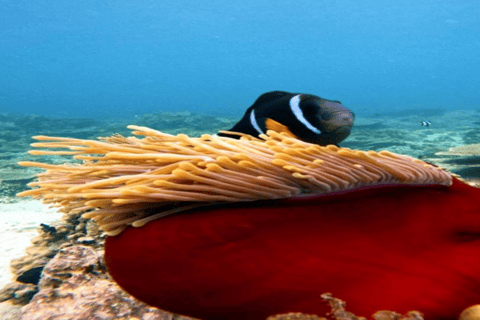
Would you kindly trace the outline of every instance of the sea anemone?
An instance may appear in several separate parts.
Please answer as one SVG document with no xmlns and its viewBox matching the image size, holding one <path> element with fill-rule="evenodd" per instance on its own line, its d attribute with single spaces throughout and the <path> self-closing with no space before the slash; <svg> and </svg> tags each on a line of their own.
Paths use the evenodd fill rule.
<svg viewBox="0 0 480 320">
<path fill-rule="evenodd" d="M 391 309 L 401 312 L 417 309 L 433 317 L 457 317 L 462 310 L 480 300 L 480 249 L 480 190 L 467 185 L 440 168 L 413 158 L 388 152 L 359 151 L 333 146 L 323 147 L 298 140 L 285 133 L 269 131 L 258 139 L 242 134 L 240 140 L 209 135 L 193 138 L 181 134 L 174 136 L 144 127 L 128 126 L 144 138 L 115 136 L 99 141 L 39 136 L 33 146 L 44 148 L 66 148 L 70 151 L 30 151 L 38 155 L 71 155 L 82 163 L 56 165 L 33 162 L 20 162 L 24 166 L 46 168 L 30 186 L 37 188 L 18 194 L 40 198 L 67 213 L 85 212 L 84 216 L 94 219 L 109 236 L 106 242 L 106 261 L 110 274 L 128 292 L 152 305 L 174 312 L 210 319 L 262 319 L 269 315 L 284 312 L 323 313 L 320 294 L 328 291 L 350 302 L 350 309 L 358 314 L 372 313 L 378 309 Z"/>
<path fill-rule="evenodd" d="M 33 143 L 33 147 L 48 148 L 67 148 L 72 151 L 29 151 L 35 155 L 71 155 L 84 163 L 55 165 L 33 162 L 20 162 L 19 165 L 45 168 L 45 172 L 38 175 L 37 181 L 28 185 L 39 188 L 23 192 L 18 195 L 42 198 L 44 203 L 60 205 L 65 213 L 96 209 L 84 215 L 89 218 L 93 218 L 108 235 L 116 235 L 129 225 L 139 227 L 152 220 L 199 206 L 230 202 L 280 199 L 298 196 L 328 194 L 370 186 L 403 184 L 408 185 L 451 185 L 451 174 L 417 159 L 388 152 L 360 151 L 330 145 L 325 147 L 307 143 L 273 131 L 257 139 L 244 134 L 240 140 L 209 135 L 198 138 L 192 138 L 182 134 L 174 136 L 145 127 L 129 126 L 135 135 L 142 135 L 146 138 L 112 136 L 99 141 L 40 136 L 34 139 L 49 142 Z"/>
</svg>

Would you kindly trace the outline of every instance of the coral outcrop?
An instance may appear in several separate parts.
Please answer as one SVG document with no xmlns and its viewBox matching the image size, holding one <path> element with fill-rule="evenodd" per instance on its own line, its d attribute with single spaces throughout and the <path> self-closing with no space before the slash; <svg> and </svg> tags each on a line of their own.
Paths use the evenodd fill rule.
<svg viewBox="0 0 480 320">
<path fill-rule="evenodd" d="M 44 268 L 39 285 L 39 290 L 28 304 L 21 309 L 20 320 L 100 319 L 133 319 L 166 320 L 178 318 L 142 303 L 127 294 L 108 278 L 102 259 L 102 253 L 86 246 L 74 246 L 59 250 L 57 254 Z"/>
</svg>

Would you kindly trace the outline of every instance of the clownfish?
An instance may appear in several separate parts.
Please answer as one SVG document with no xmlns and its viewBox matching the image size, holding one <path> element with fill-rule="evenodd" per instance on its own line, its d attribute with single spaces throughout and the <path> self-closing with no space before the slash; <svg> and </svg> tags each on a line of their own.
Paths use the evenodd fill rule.
<svg viewBox="0 0 480 320">
<path fill-rule="evenodd" d="M 279 132 L 286 132 L 294 136 L 300 140 L 321 145 L 337 144 L 347 138 L 350 134 L 354 121 L 355 116 L 353 112 L 344 106 L 339 101 L 323 99 L 315 95 L 292 93 L 281 91 L 273 91 L 262 94 L 247 110 L 241 120 L 228 131 L 243 133 L 258 137 L 260 134 L 264 134 L 268 130 L 273 130 Z M 237 138 L 236 134 L 218 133 L 219 136 Z"/>
</svg>

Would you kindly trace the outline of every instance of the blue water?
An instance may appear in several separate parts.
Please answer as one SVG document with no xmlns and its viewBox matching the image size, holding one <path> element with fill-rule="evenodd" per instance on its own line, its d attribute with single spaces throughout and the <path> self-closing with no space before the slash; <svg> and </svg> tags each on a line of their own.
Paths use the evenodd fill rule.
<svg viewBox="0 0 480 320">
<path fill-rule="evenodd" d="M 478 109 L 480 105 L 480 6 L 478 0 L 404 0 L 400 1 L 356 0 L 323 1 L 319 0 L 247 0 L 237 1 L 215 0 L 115 1 L 3 0 L 0 5 L 0 112 L 31 113 L 48 116 L 105 118 L 126 117 L 159 111 L 189 111 L 238 116 L 262 93 L 272 89 L 315 94 L 325 98 L 339 100 L 358 114 L 417 108 Z"/>
</svg>

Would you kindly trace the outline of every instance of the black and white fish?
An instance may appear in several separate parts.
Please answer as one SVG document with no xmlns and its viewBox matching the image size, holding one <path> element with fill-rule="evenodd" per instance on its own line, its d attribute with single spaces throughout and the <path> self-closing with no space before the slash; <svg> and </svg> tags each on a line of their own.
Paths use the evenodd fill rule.
<svg viewBox="0 0 480 320">
<path fill-rule="evenodd" d="M 429 127 L 431 124 L 431 122 L 427 120 L 423 120 L 425 121 L 421 121 L 421 125 L 424 126 Z"/>
<path fill-rule="evenodd" d="M 241 120 L 228 131 L 245 133 L 257 137 L 261 134 L 266 133 L 267 130 L 286 131 L 304 141 L 321 145 L 337 144 L 349 136 L 354 122 L 354 113 L 343 105 L 338 101 L 324 99 L 314 95 L 306 94 L 291 93 L 282 91 L 273 91 L 261 95 L 247 110 Z M 218 136 L 237 137 L 237 136 L 219 132 Z"/>
</svg>

